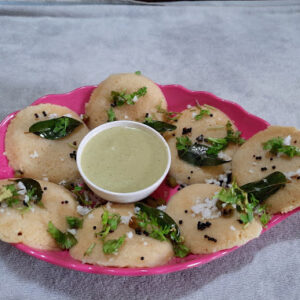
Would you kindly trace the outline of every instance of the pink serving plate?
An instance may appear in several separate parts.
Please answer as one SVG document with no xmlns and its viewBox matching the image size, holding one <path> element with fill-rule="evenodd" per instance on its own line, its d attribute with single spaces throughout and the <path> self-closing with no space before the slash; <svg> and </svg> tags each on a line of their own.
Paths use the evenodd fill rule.
<svg viewBox="0 0 300 300">
<path fill-rule="evenodd" d="M 211 254 L 203 255 L 190 255 L 183 259 L 175 258 L 167 264 L 162 266 L 149 268 L 120 268 L 99 266 L 95 266 L 82 263 L 73 259 L 67 251 L 42 251 L 34 249 L 22 244 L 15 244 L 15 247 L 28 254 L 40 259 L 57 265 L 76 270 L 85 272 L 103 274 L 125 276 L 134 276 L 151 275 L 168 273 L 182 270 L 202 265 L 233 251 L 239 247 L 236 247 Z M 180 111 L 186 108 L 188 104 L 194 105 L 196 100 L 201 104 L 207 104 L 218 108 L 228 115 L 232 119 L 239 130 L 243 132 L 243 137 L 247 139 L 256 133 L 270 126 L 266 121 L 249 113 L 236 103 L 219 98 L 208 92 L 196 91 L 191 91 L 179 85 L 166 85 L 160 87 L 167 99 L 169 111 Z M 95 86 L 85 86 L 77 89 L 68 93 L 59 95 L 47 95 L 35 101 L 32 105 L 36 105 L 42 103 L 49 103 L 66 106 L 80 114 L 84 113 L 85 104 L 88 100 Z M 13 177 L 13 171 L 9 166 L 6 157 L 2 154 L 5 151 L 4 144 L 7 127 L 11 119 L 15 116 L 16 112 L 6 117 L 0 124 L 0 179 Z M 300 210 L 300 208 L 286 214 L 275 215 L 264 230 L 266 231 L 278 223 Z M 156 196 L 162 196 L 167 200 L 176 192 L 176 188 L 171 190 L 163 183 L 155 193 Z"/>
</svg>

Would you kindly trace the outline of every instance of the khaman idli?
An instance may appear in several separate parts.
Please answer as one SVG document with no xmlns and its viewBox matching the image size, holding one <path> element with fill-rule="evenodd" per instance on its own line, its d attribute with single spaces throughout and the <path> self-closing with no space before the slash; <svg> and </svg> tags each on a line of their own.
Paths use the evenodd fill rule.
<svg viewBox="0 0 300 300">
<path fill-rule="evenodd" d="M 77 210 L 77 203 L 70 192 L 63 187 L 53 183 L 42 181 L 37 181 L 40 185 L 42 193 L 42 198 L 38 204 L 28 202 L 28 195 L 32 194 L 32 190 L 28 190 L 22 182 L 18 183 L 14 179 L 10 180 L 0 180 L 0 197 L 1 201 L 0 212 L 0 239 L 5 242 L 12 243 L 21 243 L 34 248 L 48 250 L 56 250 L 58 247 L 55 241 L 47 231 L 49 220 L 59 229 L 63 232 L 66 232 L 68 228 L 66 220 L 66 216 L 78 217 Z M 16 196 L 9 197 L 8 186 L 14 186 Z M 16 198 L 19 199 L 19 203 L 16 203 Z"/>
<path fill-rule="evenodd" d="M 151 267 L 166 264 L 174 254 L 171 243 L 166 241 L 160 241 L 144 235 L 138 235 L 128 224 L 130 219 L 134 214 L 134 205 L 128 204 L 119 205 L 115 204 L 109 204 L 105 206 L 95 209 L 84 217 L 83 228 L 78 230 L 76 236 L 78 243 L 69 250 L 72 257 L 85 263 L 107 266 L 124 267 Z M 111 240 L 118 239 L 123 236 L 126 238 L 117 253 L 107 254 L 103 253 L 103 242 L 100 237 L 95 235 L 101 231 L 103 227 L 101 218 L 105 210 L 111 213 L 118 213 L 121 217 L 121 221 L 116 230 L 107 236 L 107 240 Z"/>
<path fill-rule="evenodd" d="M 113 115 L 110 115 L 111 120 L 121 120 L 144 121 L 145 116 L 146 114 L 155 115 L 157 120 L 162 120 L 164 116 L 161 114 L 156 114 L 158 105 L 163 109 L 167 109 L 167 104 L 164 95 L 158 86 L 149 79 L 141 75 L 133 74 L 127 73 L 129 74 L 118 74 L 112 75 L 98 85 L 93 92 L 88 103 L 86 105 L 86 114 L 88 118 L 88 124 L 89 128 L 94 128 L 108 121 L 109 119 L 108 114 L 109 110 Z"/>
<path fill-rule="evenodd" d="M 206 138 L 224 138 L 227 133 L 226 125 L 230 120 L 225 114 L 216 108 L 203 106 L 200 110 L 198 107 L 191 107 L 183 111 L 177 123 L 175 123 L 177 129 L 166 137 L 171 151 L 172 161 L 170 170 L 170 174 L 179 184 L 210 183 L 219 183 L 216 181 L 221 181 L 223 182 L 227 180 L 227 175 L 231 173 L 231 162 L 226 163 L 214 166 L 195 166 L 181 159 L 178 155 L 176 147 L 176 138 L 183 136 L 184 137 L 188 137 L 192 143 L 198 142 L 201 144 L 205 144 Z M 236 144 L 231 143 L 223 150 L 219 152 L 218 156 L 226 161 L 230 161 L 238 147 Z M 201 115 L 201 110 L 205 110 L 208 114 L 203 114 L 199 120 L 197 116 Z M 232 129 L 236 131 L 236 127 L 232 123 Z"/>
<path fill-rule="evenodd" d="M 237 183 L 241 186 L 250 182 L 259 180 L 276 171 L 281 171 L 287 177 L 288 181 L 285 187 L 269 197 L 265 202 L 270 213 L 272 214 L 280 212 L 284 213 L 292 210 L 300 205 L 300 152 L 299 148 L 300 144 L 300 131 L 293 127 L 270 126 L 266 130 L 261 131 L 250 138 L 236 153 L 233 158 L 233 175 L 236 179 Z M 275 149 L 280 146 L 288 151 L 299 151 L 299 154 L 291 157 L 280 151 L 277 154 Z M 268 149 L 264 149 L 264 144 L 269 141 L 269 144 L 275 150 Z"/>
<path fill-rule="evenodd" d="M 184 238 L 184 243 L 190 249 L 193 254 L 201 254 L 210 253 L 242 245 L 254 238 L 258 237 L 261 232 L 262 228 L 261 224 L 254 219 L 247 227 L 239 222 L 239 214 L 235 210 L 232 215 L 228 217 L 223 217 L 218 209 L 216 205 L 216 199 L 214 199 L 215 194 L 222 189 L 216 185 L 202 184 L 193 184 L 176 193 L 169 201 L 167 205 L 166 213 L 170 215 L 179 225 L 181 234 Z"/>
<path fill-rule="evenodd" d="M 20 111 L 10 123 L 7 132 L 5 142 L 5 152 L 9 161 L 9 165 L 15 170 L 17 176 L 35 178 L 53 182 L 56 183 L 73 181 L 80 176 L 76 164 L 76 149 L 82 139 L 88 132 L 88 128 L 82 122 L 77 114 L 66 107 L 49 104 L 41 104 L 28 107 Z M 69 117 L 82 123 L 68 135 L 62 138 L 53 140 L 43 138 L 33 133 L 29 133 L 29 129 L 34 123 L 58 118 L 64 116 Z"/>
</svg>

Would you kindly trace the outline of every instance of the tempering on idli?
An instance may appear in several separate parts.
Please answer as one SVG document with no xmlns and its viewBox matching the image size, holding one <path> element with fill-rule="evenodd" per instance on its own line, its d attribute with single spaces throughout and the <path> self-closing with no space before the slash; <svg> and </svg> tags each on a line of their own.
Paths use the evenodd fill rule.
<svg viewBox="0 0 300 300">
<path fill-rule="evenodd" d="M 195 106 L 184 110 L 177 123 L 175 123 L 177 129 L 171 133 L 165 135 L 170 148 L 172 159 L 170 174 L 180 184 L 184 184 L 205 183 L 206 181 L 214 183 L 218 180 L 226 181 L 226 174 L 231 173 L 231 162 L 215 166 L 203 166 L 201 167 L 195 166 L 179 158 L 176 146 L 176 137 L 188 136 L 192 143 L 199 142 L 205 145 L 205 139 L 209 137 L 212 138 L 224 138 L 227 133 L 226 125 L 230 119 L 221 111 L 215 108 L 202 106 L 204 107 L 201 107 L 209 113 L 202 115 L 201 119 L 197 120 L 197 115 L 199 115 L 201 110 Z M 229 142 L 229 145 L 223 150 L 219 152 L 219 157 L 224 159 L 230 161 L 238 147 L 238 145 Z M 236 131 L 236 127 L 232 123 L 232 129 Z"/>
<path fill-rule="evenodd" d="M 89 101 L 86 105 L 86 114 L 88 117 L 88 126 L 92 129 L 108 121 L 108 111 L 113 110 L 116 120 L 129 120 L 143 122 L 146 114 L 155 115 L 156 120 L 163 120 L 164 116 L 161 114 L 157 113 L 157 106 L 161 106 L 161 108 L 166 109 L 167 105 L 164 95 L 158 86 L 149 79 L 141 75 L 127 73 L 122 74 L 115 74 L 110 76 L 96 87 L 91 96 Z M 112 92 L 123 93 L 127 95 L 132 95 L 145 87 L 147 91 L 139 94 L 143 96 L 135 96 L 129 104 L 126 103 L 121 106 L 112 99 Z"/>
<path fill-rule="evenodd" d="M 76 236 L 78 243 L 70 249 L 70 254 L 72 257 L 85 263 L 107 266 L 124 267 L 153 267 L 167 263 L 174 255 L 171 243 L 166 241 L 160 241 L 144 235 L 139 235 L 131 228 L 128 225 L 129 220 L 134 214 L 134 205 L 130 204 L 109 204 L 108 205 L 95 209 L 86 216 L 84 217 L 83 228 L 78 230 Z M 102 249 L 103 243 L 99 236 L 94 235 L 102 230 L 101 217 L 105 210 L 106 210 L 112 213 L 117 213 L 121 215 L 121 221 L 116 230 L 107 236 L 107 240 L 119 239 L 120 237 L 125 236 L 125 241 L 119 249 L 117 253 L 113 254 L 105 254 Z M 94 249 L 87 255 L 86 252 L 90 247 Z"/>
<path fill-rule="evenodd" d="M 49 104 L 41 104 L 28 107 L 20 111 L 10 123 L 7 130 L 5 141 L 5 150 L 10 166 L 14 169 L 18 176 L 48 180 L 55 183 L 68 182 L 73 181 L 79 177 L 79 172 L 76 165 L 76 149 L 82 139 L 88 132 L 88 128 L 83 123 L 67 136 L 60 139 L 54 140 L 46 139 L 32 133 L 28 133 L 30 127 L 37 122 L 65 116 L 81 121 L 77 114 L 66 107 Z"/>
<path fill-rule="evenodd" d="M 229 217 L 223 217 L 216 206 L 215 194 L 222 189 L 216 185 L 202 184 L 193 184 L 176 193 L 169 201 L 167 205 L 166 213 L 170 215 L 178 224 L 186 246 L 190 249 L 193 254 L 200 254 L 211 253 L 236 246 L 240 246 L 246 243 L 250 240 L 259 236 L 261 232 L 262 228 L 261 224 L 254 219 L 246 227 L 239 222 L 239 215 L 236 211 Z"/>
<path fill-rule="evenodd" d="M 300 146 L 300 131 L 293 127 L 270 126 L 265 130 L 258 133 L 253 136 L 243 145 L 240 148 L 233 157 L 232 166 L 233 166 L 232 173 L 238 184 L 241 186 L 247 183 L 259 180 L 272 173 L 275 171 L 280 171 L 284 173 L 289 180 L 285 187 L 281 189 L 265 201 L 269 213 L 273 214 L 281 212 L 282 214 L 292 210 L 300 205 L 300 156 L 290 157 L 283 153 L 273 154 L 269 150 L 264 150 L 263 145 L 266 142 L 271 139 L 279 137 L 283 139 L 285 145 L 288 146 L 288 145 L 298 147 Z"/>
<path fill-rule="evenodd" d="M 10 207 L 7 206 L 5 199 L 1 199 L 0 216 L 0 239 L 5 242 L 12 243 L 22 243 L 33 248 L 47 250 L 57 250 L 58 247 L 55 241 L 47 231 L 48 227 L 48 222 L 52 221 L 61 231 L 65 232 L 68 228 L 66 220 L 66 216 L 80 217 L 77 213 L 77 203 L 70 192 L 63 187 L 53 183 L 42 181 L 38 181 L 43 192 L 41 201 L 40 202 L 42 205 L 30 203 L 30 207 L 26 207 L 21 202 Z M 2 193 L 4 186 L 11 185 L 11 184 L 15 185 L 20 197 L 25 197 L 31 191 L 22 192 L 22 186 L 18 185 L 14 179 L 9 180 L 0 180 L 0 189 Z"/>
</svg>

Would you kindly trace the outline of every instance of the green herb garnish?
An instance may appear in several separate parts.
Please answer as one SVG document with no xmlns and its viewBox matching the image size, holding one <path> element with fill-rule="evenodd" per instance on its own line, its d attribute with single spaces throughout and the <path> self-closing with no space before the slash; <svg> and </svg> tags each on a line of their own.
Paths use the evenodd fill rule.
<svg viewBox="0 0 300 300">
<path fill-rule="evenodd" d="M 109 122 L 115 121 L 117 120 L 115 114 L 115 113 L 112 107 L 108 110 L 107 109 L 108 121 Z"/>
<path fill-rule="evenodd" d="M 182 114 L 182 113 L 170 111 L 168 111 L 165 109 L 160 106 L 162 105 L 158 105 L 157 107 L 156 105 L 157 112 L 164 115 L 165 116 L 167 120 L 173 121 L 177 121 Z"/>
<path fill-rule="evenodd" d="M 266 225 L 270 219 L 270 215 L 266 211 L 266 205 L 263 204 L 264 201 L 279 190 L 280 188 L 284 187 L 287 181 L 283 173 L 279 172 L 275 172 L 258 181 L 249 183 L 240 187 L 237 186 L 236 182 L 232 182 L 232 187 L 228 189 L 223 188 L 216 196 L 216 199 L 235 207 L 240 214 L 240 220 L 245 224 L 250 223 L 253 219 L 254 215 L 259 215 L 262 224 Z"/>
<path fill-rule="evenodd" d="M 124 235 L 118 239 L 110 240 L 105 241 L 103 244 L 103 252 L 106 254 L 112 254 L 117 252 L 124 242 L 126 236 Z"/>
<path fill-rule="evenodd" d="M 292 157 L 296 156 L 300 156 L 300 150 L 298 147 L 289 145 L 284 145 L 284 139 L 280 137 L 279 137 L 268 140 L 267 142 L 263 143 L 263 149 L 266 150 L 270 151 L 273 154 L 283 153 L 284 154 L 292 158 Z"/>
<path fill-rule="evenodd" d="M 178 151 L 187 151 L 192 144 L 192 142 L 189 138 L 188 136 L 180 136 L 182 137 L 177 137 L 176 139 L 177 143 L 176 141 L 176 147 Z"/>
<path fill-rule="evenodd" d="M 173 246 L 174 251 L 176 256 L 184 257 L 190 253 L 189 249 L 183 245 L 183 238 L 181 237 L 179 228 L 175 221 L 166 213 L 158 209 L 150 207 L 140 202 L 134 204 L 135 206 L 136 216 L 138 228 L 147 233 L 151 237 L 158 240 L 163 241 L 170 240 Z"/>
<path fill-rule="evenodd" d="M 96 243 L 92 243 L 89 247 L 84 253 L 84 256 L 89 256 L 92 252 L 96 245 Z"/>
<path fill-rule="evenodd" d="M 130 94 L 127 94 L 124 92 L 111 91 L 111 99 L 114 105 L 119 107 L 125 104 L 132 105 L 134 105 L 137 100 L 141 97 L 146 95 L 147 91 L 147 87 L 143 87 L 138 90 L 137 91 Z"/>
<path fill-rule="evenodd" d="M 22 182 L 24 185 L 26 189 L 26 193 L 29 198 L 29 201 L 31 201 L 35 204 L 39 204 L 42 198 L 43 192 L 41 186 L 38 181 L 35 180 L 30 178 L 24 178 L 20 179 L 17 179 L 16 182 Z"/>
<path fill-rule="evenodd" d="M 53 140 L 59 139 L 64 137 L 72 133 L 78 126 L 82 124 L 81 122 L 75 119 L 68 117 L 64 116 L 62 117 L 56 118 L 44 121 L 41 121 L 34 124 L 29 128 L 29 132 L 37 135 L 41 137 L 42 138 Z"/>
<path fill-rule="evenodd" d="M 150 117 L 146 117 L 144 123 L 142 123 L 152 128 L 161 133 L 168 131 L 172 131 L 176 129 L 177 127 L 171 124 L 165 122 L 154 120 Z"/>
<path fill-rule="evenodd" d="M 283 187 L 284 187 L 287 182 L 287 180 L 284 174 L 278 171 L 273 173 L 272 173 L 264 178 L 264 179 L 246 184 L 242 186 L 240 188 L 249 194 L 251 194 L 262 203 L 264 201 L 273 194 Z"/>
<path fill-rule="evenodd" d="M 102 215 L 102 228 L 101 232 L 95 234 L 99 236 L 100 236 L 102 240 L 104 240 L 108 234 L 116 230 L 121 220 L 121 216 L 119 214 L 108 212 L 110 211 L 105 210 Z"/>
<path fill-rule="evenodd" d="M 88 191 L 84 190 L 85 189 L 81 186 L 78 185 L 73 188 L 70 189 L 72 193 L 76 196 L 76 200 L 78 201 L 80 205 L 85 206 L 91 206 L 92 204 L 92 200 L 90 200 L 88 193 Z"/>
<path fill-rule="evenodd" d="M 238 186 L 236 182 L 233 182 L 231 187 L 229 189 L 223 188 L 222 189 L 215 197 L 217 199 L 223 202 L 231 205 L 236 208 L 236 209 L 240 214 L 240 219 L 244 224 L 248 224 L 249 223 L 253 220 L 255 208 L 259 205 L 259 200 L 256 199 L 252 194 L 250 198 L 249 198 L 247 193 L 244 191 L 239 187 Z"/>
<path fill-rule="evenodd" d="M 6 202 L 9 207 L 11 207 L 14 205 L 19 203 L 20 201 L 20 197 L 17 191 L 15 184 L 9 184 L 3 186 L 0 191 L 0 202 Z"/>
<path fill-rule="evenodd" d="M 206 115 L 210 115 L 210 110 L 206 109 L 204 109 L 200 108 L 200 110 L 199 114 L 198 114 L 193 118 L 196 120 L 200 120 Z"/>
<path fill-rule="evenodd" d="M 72 234 L 68 232 L 64 233 L 54 226 L 52 222 L 50 221 L 49 220 L 48 227 L 48 231 L 50 234 L 54 239 L 59 247 L 64 250 L 70 249 L 72 247 L 77 244 L 77 240 L 76 239 Z"/>
<path fill-rule="evenodd" d="M 137 75 L 141 75 L 141 71 L 136 71 L 135 74 Z"/>
<path fill-rule="evenodd" d="M 28 178 L 21 178 L 23 179 L 18 179 L 13 183 L 3 186 L 0 190 L 0 202 L 5 201 L 9 208 L 22 203 L 25 207 L 29 207 L 30 203 L 34 202 L 32 203 L 42 206 L 41 202 L 43 192 L 39 183 L 35 180 Z M 18 191 L 16 183 L 22 182 L 26 190 L 22 194 L 20 189 Z"/>
<path fill-rule="evenodd" d="M 212 144 L 211 148 L 208 150 L 208 154 L 218 154 L 219 152 L 227 147 L 229 143 L 232 143 L 240 145 L 244 143 L 245 141 L 244 139 L 240 137 L 241 133 L 240 131 L 234 131 L 232 127 L 232 125 L 230 121 L 228 121 L 226 125 L 227 135 L 223 138 L 207 138 L 207 141 Z"/>
<path fill-rule="evenodd" d="M 176 137 L 177 141 L 176 146 L 178 153 L 179 158 L 193 165 L 198 166 L 214 166 L 230 162 L 223 159 L 219 158 L 217 154 L 210 152 L 211 147 L 201 144 L 196 143 L 192 144 L 191 140 L 186 136 Z"/>
<path fill-rule="evenodd" d="M 75 217 L 68 216 L 67 215 L 66 220 L 68 224 L 71 229 L 77 229 L 82 228 L 83 224 L 83 219 L 82 219 Z"/>
</svg>

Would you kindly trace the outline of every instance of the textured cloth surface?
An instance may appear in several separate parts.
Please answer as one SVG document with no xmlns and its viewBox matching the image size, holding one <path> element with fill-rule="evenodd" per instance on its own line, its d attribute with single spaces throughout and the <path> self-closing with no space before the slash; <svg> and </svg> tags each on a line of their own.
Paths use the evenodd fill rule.
<svg viewBox="0 0 300 300">
<path fill-rule="evenodd" d="M 63 93 L 80 86 L 96 84 L 113 72 L 133 72 L 137 70 L 161 84 L 181 84 L 190 89 L 210 91 L 220 97 L 238 102 L 246 109 L 273 124 L 300 126 L 299 112 L 300 108 L 300 5 L 293 1 L 277 1 L 273 4 L 244 6 L 238 3 L 219 6 L 203 5 L 196 7 L 88 6 L 0 6 L 0 119 L 4 118 L 8 113 L 26 106 L 41 96 L 51 93 Z M 54 266 L 33 258 L 0 241 L 0 299 L 202 299 L 299 299 L 300 289 L 300 214 L 298 213 L 240 249 L 222 258 L 200 267 L 176 273 L 158 276 L 129 278 L 87 274 Z"/>
</svg>

